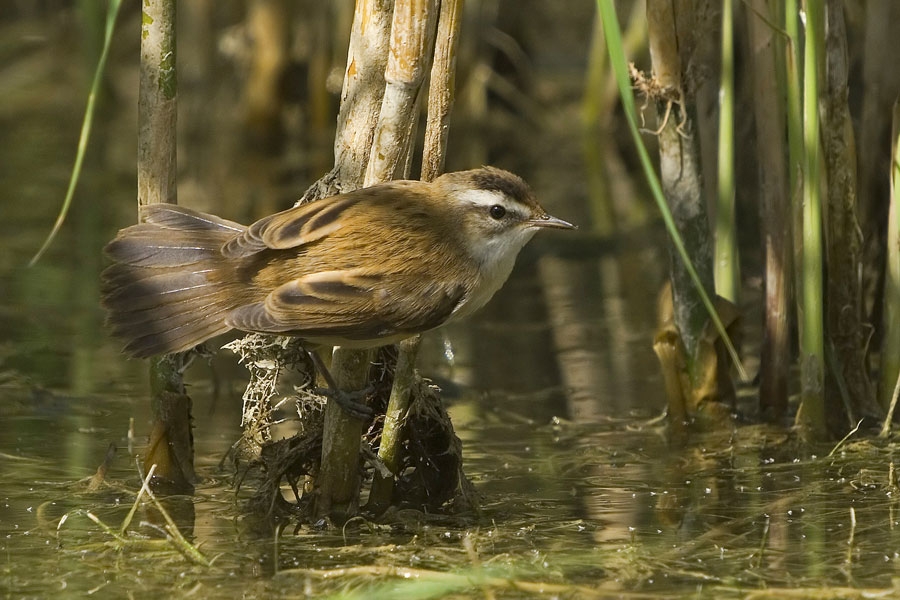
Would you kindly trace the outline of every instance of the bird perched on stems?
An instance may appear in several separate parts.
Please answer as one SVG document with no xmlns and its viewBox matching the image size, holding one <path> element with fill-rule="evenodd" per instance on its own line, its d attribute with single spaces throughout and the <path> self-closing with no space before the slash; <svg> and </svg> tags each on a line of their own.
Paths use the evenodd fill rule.
<svg viewBox="0 0 900 600">
<path fill-rule="evenodd" d="M 143 206 L 141 223 L 123 229 L 104 249 L 114 263 L 102 273 L 102 299 L 113 334 L 126 341 L 125 353 L 137 357 L 184 351 L 231 329 L 296 336 L 311 344 L 362 348 L 389 344 L 466 316 L 483 306 L 505 282 L 522 247 L 542 228 L 574 229 L 574 225 L 545 213 L 524 181 L 508 171 L 489 167 L 445 174 L 431 182 L 393 181 L 314 201 L 263 218 L 248 227 L 218 217 L 171 204 Z"/>
</svg>

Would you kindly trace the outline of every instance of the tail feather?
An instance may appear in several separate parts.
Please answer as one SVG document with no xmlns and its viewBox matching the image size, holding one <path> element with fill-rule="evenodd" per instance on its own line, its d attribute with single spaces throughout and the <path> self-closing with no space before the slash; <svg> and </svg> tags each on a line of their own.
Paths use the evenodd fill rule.
<svg viewBox="0 0 900 600">
<path fill-rule="evenodd" d="M 190 270 L 194 265 L 185 265 L 185 270 L 160 272 L 152 267 L 137 267 L 130 265 L 115 265 L 109 269 L 115 269 L 104 282 L 104 305 L 108 307 L 128 311 L 142 310 L 156 306 L 163 302 L 172 305 L 182 302 L 190 302 L 196 299 L 219 292 L 221 287 L 219 282 L 209 280 L 215 272 L 207 269 L 199 271 Z"/>
<path fill-rule="evenodd" d="M 122 351 L 136 358 L 144 358 L 156 355 L 186 351 L 211 338 L 229 331 L 231 328 L 224 324 L 224 316 L 230 311 L 226 309 L 179 326 L 151 332 L 129 340 Z"/>
<path fill-rule="evenodd" d="M 246 227 L 238 223 L 215 216 L 172 204 L 155 204 L 142 207 L 141 212 L 144 222 L 168 229 L 179 231 L 209 231 L 220 233 L 227 230 L 233 236 L 244 232 Z"/>
<path fill-rule="evenodd" d="M 122 230 L 104 250 L 113 263 L 102 275 L 102 303 L 107 311 L 107 322 L 115 335 L 126 341 L 125 352 L 137 358 L 186 350 L 230 329 L 224 320 L 241 302 L 242 287 L 238 282 L 234 267 L 222 254 L 221 249 L 228 241 L 245 230 L 243 225 L 173 205 L 152 205 L 142 210 L 145 222 Z"/>
<path fill-rule="evenodd" d="M 206 318 L 211 314 L 220 310 L 232 310 L 230 304 L 223 303 L 219 297 L 214 294 L 210 294 L 205 297 L 198 297 L 180 306 L 169 304 L 167 312 L 163 314 L 158 307 L 159 303 L 142 308 L 112 311 L 108 315 L 107 324 L 118 336 L 127 333 L 129 329 L 143 327 L 152 327 L 156 329 L 174 329 L 202 318 Z"/>
<path fill-rule="evenodd" d="M 209 232 L 193 232 L 164 229 L 150 224 L 141 224 L 129 229 L 128 236 L 114 239 L 106 246 L 106 253 L 122 263 L 137 266 L 164 267 L 177 267 L 194 263 L 202 259 L 221 255 L 221 243 L 216 239 L 210 239 Z"/>
</svg>

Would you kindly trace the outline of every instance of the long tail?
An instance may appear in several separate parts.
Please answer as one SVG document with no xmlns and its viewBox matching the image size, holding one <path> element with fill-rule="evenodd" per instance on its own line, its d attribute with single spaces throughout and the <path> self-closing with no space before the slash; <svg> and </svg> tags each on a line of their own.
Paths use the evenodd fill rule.
<svg viewBox="0 0 900 600">
<path fill-rule="evenodd" d="M 224 322 L 225 317 L 239 304 L 239 288 L 233 265 L 228 263 L 220 250 L 226 242 L 245 231 L 242 225 L 213 216 L 170 204 L 157 204 L 143 208 L 144 222 L 124 229 L 105 248 L 106 254 L 115 262 L 102 273 L 102 303 L 107 311 L 107 322 L 114 334 L 127 342 L 124 351 L 137 358 L 186 350 L 230 329 Z"/>
</svg>

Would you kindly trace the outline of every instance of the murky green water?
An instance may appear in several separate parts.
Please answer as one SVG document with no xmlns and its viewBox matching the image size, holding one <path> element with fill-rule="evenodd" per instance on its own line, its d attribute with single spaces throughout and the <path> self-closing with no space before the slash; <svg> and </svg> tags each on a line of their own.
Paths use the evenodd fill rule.
<svg viewBox="0 0 900 600">
<path fill-rule="evenodd" d="M 212 365 L 195 365 L 189 374 L 194 402 L 196 462 L 202 481 L 193 498 L 172 499 L 169 508 L 184 532 L 213 566 L 194 564 L 160 536 L 158 516 L 146 505 L 135 515 L 128 544 L 119 544 L 88 512 L 117 532 L 141 484 L 135 458 L 141 456 L 150 424 L 145 363 L 125 360 L 103 330 L 96 289 L 103 243 L 134 218 L 133 45 L 123 40 L 114 55 L 111 84 L 70 220 L 48 255 L 32 270 L 24 267 L 54 218 L 73 158 L 86 78 L 76 29 L 65 21 L 2 21 L 0 88 L 0 366 L 0 586 L 6 597 L 93 596 L 296 597 L 336 594 L 353 597 L 686 597 L 821 597 L 826 586 L 834 596 L 891 595 L 900 562 L 900 506 L 893 471 L 895 446 L 847 445 L 829 458 L 830 448 L 797 450 L 784 430 L 753 425 L 675 445 L 662 425 L 650 422 L 663 408 L 662 387 L 651 348 L 654 297 L 667 259 L 642 231 L 605 245 L 586 226 L 573 240 L 538 240 L 521 259 L 514 277 L 483 314 L 469 323 L 429 335 L 423 348 L 421 370 L 441 381 L 465 454 L 465 467 L 481 497 L 481 514 L 463 518 L 412 518 L 389 527 L 355 523 L 344 531 L 286 530 L 277 533 L 248 515 L 230 463 L 219 464 L 238 435 L 243 372 L 225 353 Z M 267 159 L 242 144 L 233 103 L 223 102 L 219 121 L 203 112 L 234 84 L 200 80 L 184 84 L 182 124 L 192 133 L 181 148 L 181 202 L 244 221 L 287 205 L 316 175 L 329 150 L 328 137 Z M 576 128 L 575 109 L 556 106 L 531 146 L 562 149 L 533 167 L 525 160 L 518 170 L 529 178 L 555 214 L 587 223 L 589 193 L 579 145 L 565 142 Z M 112 443 L 118 448 L 104 485 L 90 492 L 87 484 Z"/>
</svg>

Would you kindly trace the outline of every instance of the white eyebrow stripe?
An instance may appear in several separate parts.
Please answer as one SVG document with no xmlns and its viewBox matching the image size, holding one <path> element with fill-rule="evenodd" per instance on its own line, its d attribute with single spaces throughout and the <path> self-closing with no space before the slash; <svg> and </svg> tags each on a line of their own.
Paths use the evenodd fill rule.
<svg viewBox="0 0 900 600">
<path fill-rule="evenodd" d="M 509 204 L 505 195 L 498 191 L 494 190 L 479 190 L 467 190 L 460 193 L 458 197 L 462 200 L 481 206 L 488 207 L 499 204 L 507 207 Z"/>
</svg>

